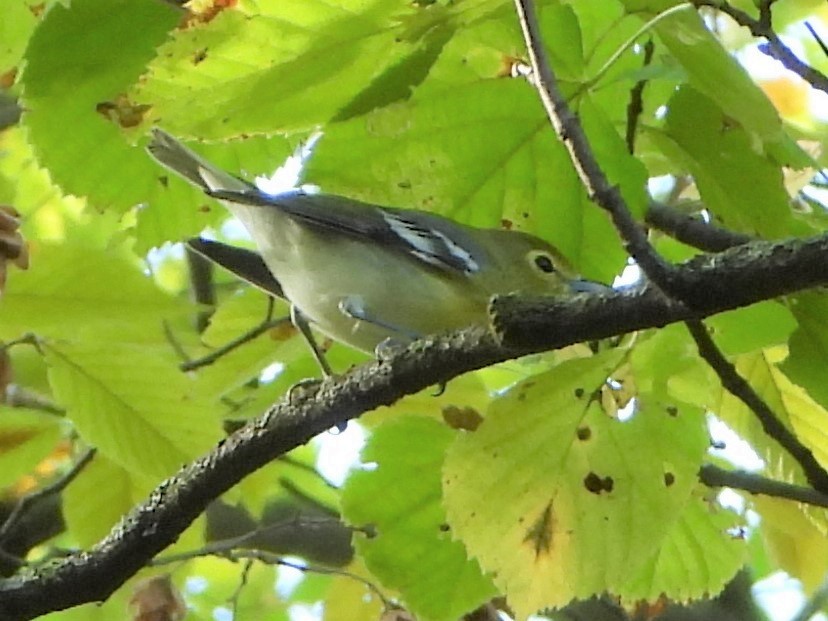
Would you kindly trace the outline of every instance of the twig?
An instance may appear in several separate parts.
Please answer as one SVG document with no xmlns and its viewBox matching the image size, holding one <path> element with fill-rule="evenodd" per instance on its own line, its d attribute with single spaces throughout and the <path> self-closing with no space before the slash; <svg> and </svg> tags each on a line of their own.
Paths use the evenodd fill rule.
<svg viewBox="0 0 828 621">
<path fill-rule="evenodd" d="M 67 472 L 52 483 L 22 497 L 6 520 L 0 528 L 0 546 L 17 523 L 32 506 L 47 496 L 61 492 L 83 469 L 92 459 L 97 450 L 93 447 L 86 450 Z"/>
<path fill-rule="evenodd" d="M 645 231 L 633 218 L 618 188 L 611 184 L 597 162 L 578 118 L 570 109 L 558 85 L 557 79 L 548 61 L 542 42 L 533 0 L 514 0 L 533 71 L 535 85 L 550 122 L 568 150 L 572 161 L 591 199 L 608 212 L 628 251 L 651 281 L 668 295 L 673 291 L 674 271 L 651 247 Z"/>
<path fill-rule="evenodd" d="M 248 559 L 243 566 L 238 586 L 237 587 L 232 595 L 228 600 L 231 610 L 231 619 L 234 621 L 237 619 L 238 607 L 240 597 L 244 588 L 247 584 L 248 578 L 253 565 L 253 559 Z"/>
<path fill-rule="evenodd" d="M 345 570 L 312 565 L 306 565 L 287 560 L 272 553 L 259 550 L 230 550 L 220 555 L 231 560 L 253 559 L 268 564 L 291 568 L 306 573 L 311 573 L 344 577 L 353 580 L 362 584 L 378 597 L 386 610 L 394 608 L 394 603 L 385 596 L 380 589 L 369 580 L 352 572 Z"/>
<path fill-rule="evenodd" d="M 188 355 L 174 333 L 167 319 L 162 321 L 162 326 L 165 337 L 175 353 L 180 359 L 184 361 L 182 364 L 188 363 L 190 359 Z"/>
<path fill-rule="evenodd" d="M 802 444 L 797 438 L 777 417 L 767 404 L 741 376 L 716 346 L 701 321 L 687 321 L 686 325 L 696 343 L 701 356 L 717 374 L 724 387 L 746 405 L 756 415 L 764 432 L 779 443 L 800 465 L 809 483 L 817 490 L 823 493 L 828 493 L 828 473 L 822 468 L 809 449 Z"/>
<path fill-rule="evenodd" d="M 282 455 L 276 459 L 291 466 L 309 473 L 313 475 L 321 481 L 327 488 L 334 490 L 340 490 L 340 487 L 335 484 L 323 476 L 316 468 L 297 459 L 289 455 Z"/>
<path fill-rule="evenodd" d="M 743 491 L 753 494 L 757 494 L 794 501 L 814 506 L 828 508 L 828 495 L 811 488 L 772 480 L 753 473 L 735 470 L 727 470 L 711 464 L 705 464 L 700 469 L 698 475 L 700 482 L 709 487 L 726 487 Z"/>
<path fill-rule="evenodd" d="M 361 582 L 377 595 L 386 606 L 390 607 L 391 603 L 381 592 L 377 587 L 364 578 L 345 570 L 301 564 L 288 561 L 276 554 L 262 550 L 248 549 L 242 549 L 243 544 L 270 530 L 286 525 L 283 523 L 257 529 L 238 537 L 212 542 L 199 549 L 167 556 L 153 560 L 150 564 L 154 566 L 165 565 L 207 556 L 218 556 L 235 561 L 248 559 L 257 560 L 268 564 L 289 567 L 300 571 L 330 575 L 344 576 Z"/>
<path fill-rule="evenodd" d="M 212 364 L 225 355 L 237 348 L 245 344 L 254 340 L 271 329 L 280 326 L 290 323 L 290 318 L 286 316 L 275 319 L 271 318 L 273 307 L 273 299 L 268 297 L 268 306 L 267 317 L 263 322 L 236 338 L 201 358 L 182 362 L 178 367 L 183 371 L 191 371 Z"/>
<path fill-rule="evenodd" d="M 770 21 L 770 2 L 764 2 L 760 7 L 760 19 L 755 19 L 745 12 L 722 0 L 691 0 L 696 7 L 707 6 L 717 9 L 731 17 L 735 22 L 749 30 L 753 36 L 765 38 L 768 44 L 759 47 L 762 52 L 779 61 L 789 70 L 797 74 L 814 88 L 828 93 L 828 77 L 802 61 L 782 42 L 772 28 Z"/>
<path fill-rule="evenodd" d="M 64 416 L 66 411 L 45 397 L 34 392 L 26 389 L 16 384 L 9 384 L 6 389 L 5 396 L 5 405 L 11 407 L 32 409 L 59 416 Z"/>
<path fill-rule="evenodd" d="M 808 21 L 806 21 L 803 23 L 827 58 L 828 56 L 828 47 L 816 31 Z"/>
<path fill-rule="evenodd" d="M 17 338 L 9 341 L 0 343 L 0 351 L 6 351 L 18 345 L 25 344 L 33 346 L 40 353 L 42 353 L 39 338 L 33 333 L 27 333 Z"/>
<path fill-rule="evenodd" d="M 633 155 L 635 149 L 635 139 L 637 131 L 638 122 L 643 111 L 643 93 L 647 83 L 647 79 L 641 79 L 635 84 L 630 93 L 630 100 L 627 107 L 626 141 L 628 152 Z M 644 50 L 643 67 L 649 66 L 652 60 L 655 48 L 652 37 L 644 45 Z"/>
</svg>

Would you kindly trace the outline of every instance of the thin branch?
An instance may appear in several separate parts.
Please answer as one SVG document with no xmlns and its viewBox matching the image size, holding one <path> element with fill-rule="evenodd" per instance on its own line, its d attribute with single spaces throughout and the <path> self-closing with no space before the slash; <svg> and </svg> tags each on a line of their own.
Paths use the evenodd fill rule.
<svg viewBox="0 0 828 621">
<path fill-rule="evenodd" d="M 11 407 L 32 409 L 59 416 L 65 416 L 65 409 L 58 406 L 53 402 L 45 397 L 16 384 L 9 384 L 6 388 L 4 399 L 4 405 Z"/>
<path fill-rule="evenodd" d="M 38 337 L 33 333 L 27 333 L 17 338 L 9 341 L 0 343 L 0 350 L 5 351 L 10 349 L 18 345 L 25 344 L 33 346 L 40 353 L 42 353 Z"/>
<path fill-rule="evenodd" d="M 800 442 L 796 436 L 784 425 L 765 402 L 724 356 L 715 344 L 701 321 L 687 321 L 686 325 L 696 343 L 701 356 L 717 374 L 723 386 L 732 394 L 744 403 L 755 415 L 765 433 L 779 443 L 794 459 L 801 467 L 809 483 L 818 491 L 828 494 L 828 473 L 823 469 L 810 450 Z"/>
<path fill-rule="evenodd" d="M 638 122 L 644 109 L 643 104 L 643 93 L 648 80 L 642 79 L 635 84 L 630 93 L 630 99 L 627 108 L 626 141 L 627 149 L 630 154 L 633 154 L 635 150 L 635 140 L 637 132 Z M 655 48 L 652 37 L 644 44 L 643 51 L 644 49 L 643 67 L 648 67 L 651 63 Z"/>
<path fill-rule="evenodd" d="M 711 464 L 705 464 L 700 469 L 698 475 L 700 482 L 709 487 L 726 487 L 747 492 L 753 494 L 759 494 L 771 497 L 789 500 L 819 507 L 828 508 L 828 495 L 811 488 L 777 481 L 755 474 L 743 471 L 726 470 Z"/>
<path fill-rule="evenodd" d="M 238 585 L 234 592 L 228 600 L 231 610 L 231 618 L 235 621 L 237 618 L 239 600 L 248 580 L 249 574 L 253 566 L 253 559 L 248 559 L 244 564 Z"/>
<path fill-rule="evenodd" d="M 759 19 L 755 19 L 745 12 L 722 0 L 691 0 L 696 7 L 707 6 L 717 9 L 731 17 L 735 22 L 749 30 L 753 36 L 765 38 L 768 44 L 759 47 L 762 52 L 779 61 L 789 70 L 797 74 L 814 88 L 828 93 L 828 77 L 802 61 L 780 40 L 770 24 L 770 12 L 769 3 L 764 3 L 767 5 Z"/>
<path fill-rule="evenodd" d="M 59 493 L 75 478 L 92 459 L 96 452 L 96 448 L 88 448 L 66 473 L 52 483 L 22 497 L 6 520 L 0 528 L 0 546 L 18 522 L 32 506 L 51 495 Z"/>
<path fill-rule="evenodd" d="M 274 319 L 270 318 L 273 308 L 273 298 L 268 298 L 269 303 L 267 317 L 263 322 L 236 338 L 201 358 L 182 362 L 178 367 L 183 371 L 191 371 L 212 364 L 222 357 L 239 347 L 254 340 L 271 329 L 277 327 L 290 323 L 290 318 L 286 316 Z"/>
<path fill-rule="evenodd" d="M 808 21 L 805 21 L 804 24 L 822 51 L 825 56 L 828 57 L 828 46 L 819 35 L 813 27 Z"/>
<path fill-rule="evenodd" d="M 289 455 L 283 455 L 277 458 L 280 461 L 310 474 L 317 478 L 321 483 L 330 489 L 339 491 L 341 488 L 323 476 L 316 468 L 297 459 Z"/>
<path fill-rule="evenodd" d="M 534 83 L 551 124 L 568 150 L 572 161 L 591 199 L 608 212 L 628 251 L 651 281 L 665 292 L 672 292 L 674 277 L 672 267 L 659 256 L 650 245 L 645 231 L 633 218 L 618 188 L 611 184 L 597 162 L 578 118 L 569 107 L 549 62 L 543 46 L 533 0 L 514 0 L 533 71 Z"/>
<path fill-rule="evenodd" d="M 242 544 L 273 528 L 272 526 L 251 531 L 240 537 L 213 542 L 201 548 L 157 559 L 150 564 L 154 566 L 158 566 L 190 560 L 207 556 L 217 556 L 234 561 L 243 560 L 257 560 L 270 565 L 277 565 L 292 568 L 304 572 L 347 577 L 363 584 L 379 597 L 386 607 L 390 607 L 391 603 L 376 586 L 366 579 L 346 570 L 302 564 L 287 560 L 276 554 L 262 550 L 242 548 Z"/>
<path fill-rule="evenodd" d="M 326 526 L 333 521 L 341 523 L 338 519 L 327 517 L 312 518 L 295 516 L 295 518 L 261 526 L 243 533 L 239 536 L 226 538 L 209 542 L 197 550 L 166 555 L 152 560 L 147 565 L 154 566 L 162 566 L 181 562 L 202 556 L 220 554 L 233 549 L 252 547 L 259 538 L 281 530 L 294 529 L 298 526 L 309 528 L 319 526 Z M 359 528 L 348 528 L 352 532 L 365 532 Z"/>
<path fill-rule="evenodd" d="M 228 551 L 221 555 L 231 560 L 253 559 L 268 564 L 291 568 L 302 572 L 343 577 L 353 580 L 362 584 L 378 597 L 386 610 L 394 608 L 394 603 L 385 596 L 380 589 L 369 580 L 352 572 L 345 570 L 314 565 L 306 565 L 287 560 L 269 552 L 257 550 L 243 550 L 239 551 Z"/>
</svg>

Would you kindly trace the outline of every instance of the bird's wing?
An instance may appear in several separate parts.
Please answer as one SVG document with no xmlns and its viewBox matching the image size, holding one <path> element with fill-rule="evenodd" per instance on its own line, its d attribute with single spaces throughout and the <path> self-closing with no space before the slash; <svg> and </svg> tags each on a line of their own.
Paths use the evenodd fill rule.
<svg viewBox="0 0 828 621">
<path fill-rule="evenodd" d="M 470 274 L 478 271 L 484 251 L 460 226 L 448 219 L 433 214 L 381 207 L 334 195 L 314 194 L 296 190 L 274 195 L 267 194 L 254 185 L 221 170 L 185 146 L 175 138 L 162 130 L 154 128 L 152 140 L 147 148 L 150 154 L 165 167 L 172 170 L 213 197 L 231 203 L 276 208 L 311 227 L 384 245 L 432 267 L 452 273 Z"/>
<path fill-rule="evenodd" d="M 269 195 L 257 190 L 253 192 L 213 191 L 208 194 L 222 200 L 266 207 L 275 207 L 312 227 L 369 241 L 406 254 L 433 267 L 458 272 L 473 273 L 480 270 L 479 257 L 482 250 L 460 227 L 450 220 L 433 214 L 381 207 L 335 195 L 311 194 L 296 190 L 276 195 Z"/>
</svg>

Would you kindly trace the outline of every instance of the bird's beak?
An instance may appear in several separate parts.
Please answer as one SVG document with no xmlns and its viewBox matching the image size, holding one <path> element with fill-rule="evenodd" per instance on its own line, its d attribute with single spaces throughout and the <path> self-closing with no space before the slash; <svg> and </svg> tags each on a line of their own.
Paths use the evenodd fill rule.
<svg viewBox="0 0 828 621">
<path fill-rule="evenodd" d="M 614 290 L 610 287 L 598 282 L 581 279 L 574 279 L 568 282 L 571 293 L 604 293 Z"/>
</svg>

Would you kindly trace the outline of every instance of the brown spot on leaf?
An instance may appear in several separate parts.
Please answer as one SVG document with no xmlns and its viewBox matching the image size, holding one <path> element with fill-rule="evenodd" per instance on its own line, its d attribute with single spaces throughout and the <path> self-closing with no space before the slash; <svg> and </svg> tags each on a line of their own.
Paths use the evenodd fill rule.
<svg viewBox="0 0 828 621">
<path fill-rule="evenodd" d="M 137 104 L 130 101 L 125 94 L 119 94 L 114 101 L 107 101 L 101 102 L 96 105 L 96 112 L 102 116 L 124 128 L 130 128 L 138 126 L 143 120 L 146 113 L 152 106 L 145 104 Z"/>
<path fill-rule="evenodd" d="M 14 85 L 18 72 L 17 67 L 13 67 L 8 70 L 0 75 L 0 88 L 9 89 Z"/>
<path fill-rule="evenodd" d="M 208 48 L 206 47 L 196 51 L 193 58 L 193 65 L 197 65 L 204 61 L 207 57 Z"/>
<path fill-rule="evenodd" d="M 483 421 L 482 415 L 474 408 L 467 406 L 460 407 L 452 405 L 447 405 L 442 410 L 442 416 L 444 421 L 453 429 L 460 429 L 470 431 L 475 431 Z"/>
<path fill-rule="evenodd" d="M 136 584 L 129 605 L 132 611 L 132 621 L 178 621 L 184 619 L 188 610 L 181 595 L 172 582 L 169 575 L 167 574 L 149 578 Z"/>
<path fill-rule="evenodd" d="M 536 559 L 543 554 L 549 554 L 553 544 L 554 517 L 552 504 L 551 500 L 542 513 L 534 523 L 528 530 L 523 540 L 524 543 L 530 543 L 533 547 Z"/>
<path fill-rule="evenodd" d="M 587 476 L 584 479 L 584 486 L 589 492 L 600 495 L 603 491 L 608 493 L 612 491 L 614 487 L 614 480 L 610 476 L 601 477 L 594 472 L 589 472 Z"/>
<path fill-rule="evenodd" d="M 286 341 L 297 333 L 297 329 L 289 321 L 285 321 L 270 329 L 268 333 L 271 339 L 275 341 Z"/>
<path fill-rule="evenodd" d="M 678 413 L 678 408 L 675 406 L 668 406 L 666 409 L 667 414 L 672 417 L 677 417 L 679 412 Z"/>
<path fill-rule="evenodd" d="M 664 482 L 665 486 L 669 487 L 673 485 L 675 481 L 675 476 L 674 474 L 670 472 L 666 472 L 664 475 Z"/>
<path fill-rule="evenodd" d="M 582 426 L 577 429 L 577 438 L 582 441 L 590 440 L 591 436 L 591 431 L 590 427 L 586 426 Z"/>
</svg>

